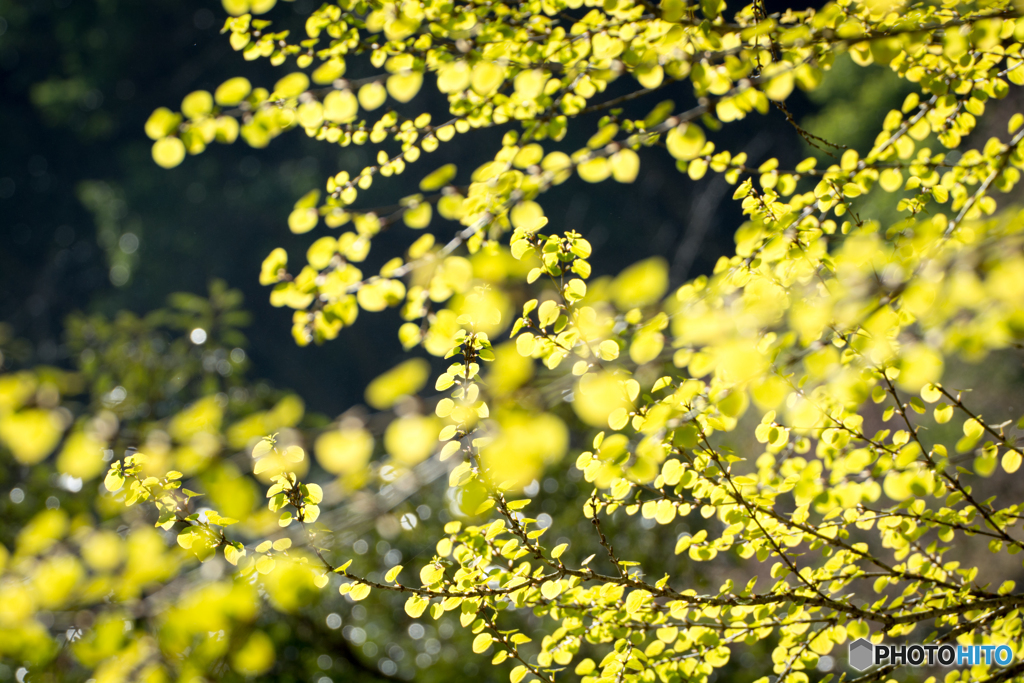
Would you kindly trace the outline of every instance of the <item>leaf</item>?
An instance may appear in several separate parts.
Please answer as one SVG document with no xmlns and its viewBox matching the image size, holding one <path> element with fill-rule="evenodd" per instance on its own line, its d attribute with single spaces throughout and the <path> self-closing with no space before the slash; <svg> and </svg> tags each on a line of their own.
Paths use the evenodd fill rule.
<svg viewBox="0 0 1024 683">
<path fill-rule="evenodd" d="M 640 609 L 647 597 L 649 597 L 649 593 L 646 591 L 637 589 L 631 592 L 627 597 L 625 604 L 626 611 L 633 614 Z"/>
<path fill-rule="evenodd" d="M 555 301 L 550 300 L 542 302 L 538 310 L 538 317 L 541 327 L 547 327 L 553 324 L 559 316 L 560 312 L 558 305 Z"/>
<path fill-rule="evenodd" d="M 444 569 L 440 565 L 428 564 L 423 567 L 420 572 L 420 577 L 421 581 L 424 586 L 430 586 L 440 582 L 444 575 Z"/>
<path fill-rule="evenodd" d="M 393 98 L 399 102 L 404 103 L 411 101 L 419 91 L 423 82 L 423 76 L 422 72 L 412 71 L 410 72 L 390 75 L 386 82 L 386 88 L 388 93 Z"/>
<path fill-rule="evenodd" d="M 355 95 L 350 90 L 334 90 L 327 95 L 323 101 L 324 109 L 324 118 L 328 121 L 336 123 L 347 123 L 355 119 L 358 114 L 359 103 Z"/>
<path fill-rule="evenodd" d="M 438 76 L 437 87 L 443 93 L 450 93 L 463 90 L 469 86 L 471 77 L 471 70 L 468 64 L 463 60 L 458 60 L 442 65 L 438 70 Z"/>
<path fill-rule="evenodd" d="M 430 602 L 429 600 L 418 595 L 414 595 L 409 597 L 405 604 L 405 612 L 412 618 L 419 618 L 426 609 Z"/>
<path fill-rule="evenodd" d="M 460 486 L 472 477 L 472 466 L 469 461 L 465 461 L 453 469 L 449 476 L 449 486 L 454 487 Z"/>
<path fill-rule="evenodd" d="M 371 593 L 371 587 L 366 584 L 361 583 L 354 585 L 348 594 L 351 599 L 355 601 L 360 601 L 366 598 Z"/>
<path fill-rule="evenodd" d="M 515 92 L 525 100 L 535 99 L 542 93 L 547 77 L 544 71 L 540 69 L 524 69 L 514 78 L 514 86 Z"/>
<path fill-rule="evenodd" d="M 533 233 L 541 228 L 545 219 L 542 207 L 535 201 L 521 201 L 512 208 L 509 214 L 510 221 L 514 227 L 523 231 L 528 234 Z M 515 253 L 519 254 L 518 258 L 522 258 L 525 254 L 527 249 L 533 249 L 528 240 L 523 239 L 518 241 L 516 245 L 521 245 Z M 524 315 L 529 314 L 525 310 Z"/>
<path fill-rule="evenodd" d="M 639 172 L 640 166 L 639 156 L 632 150 L 627 148 L 619 151 L 611 156 L 610 161 L 613 177 L 617 182 L 624 183 L 630 183 L 634 182 Z"/>
<path fill-rule="evenodd" d="M 384 86 L 378 82 L 372 82 L 364 85 L 360 88 L 357 98 L 360 106 L 367 111 L 373 111 L 383 105 L 387 98 L 387 91 Z"/>
<path fill-rule="evenodd" d="M 157 142 L 169 135 L 176 130 L 181 120 L 181 116 L 172 112 L 167 107 L 161 107 L 153 111 L 153 112 L 147 120 L 144 127 L 146 135 Z"/>
<path fill-rule="evenodd" d="M 423 358 L 413 358 L 398 365 L 379 376 L 368 385 L 365 391 L 365 398 L 372 407 L 383 410 L 391 407 L 402 398 L 417 393 L 426 383 L 430 375 L 430 366 Z"/>
<path fill-rule="evenodd" d="M 1015 449 L 1011 449 L 1004 453 L 1001 464 L 1004 471 L 1011 474 L 1015 472 L 1020 468 L 1022 461 L 1021 453 Z"/>
<path fill-rule="evenodd" d="M 612 172 L 612 167 L 607 158 L 603 157 L 596 157 L 583 162 L 577 167 L 577 171 L 580 178 L 589 183 L 598 183 L 608 178 Z"/>
<path fill-rule="evenodd" d="M 431 192 L 436 191 L 449 184 L 454 178 L 457 172 L 457 168 L 455 164 L 448 163 L 442 166 L 429 174 L 420 182 L 419 189 L 424 192 Z"/>
<path fill-rule="evenodd" d="M 487 651 L 491 646 L 493 642 L 493 637 L 487 633 L 481 633 L 474 638 L 472 645 L 473 652 L 479 654 Z"/>
<path fill-rule="evenodd" d="M 596 670 L 596 665 L 594 661 L 588 657 L 579 662 L 574 671 L 575 674 L 582 676 L 586 676 L 592 673 Z"/>
<path fill-rule="evenodd" d="M 479 61 L 472 69 L 470 79 L 470 85 L 477 94 L 483 97 L 487 97 L 496 92 L 504 80 L 505 76 L 505 70 L 499 65 L 489 61 Z"/>
<path fill-rule="evenodd" d="M 225 106 L 233 106 L 238 104 L 248 96 L 252 89 L 250 83 L 246 78 L 240 77 L 236 77 L 227 80 L 217 87 L 214 94 L 214 100 L 218 105 Z"/>
<path fill-rule="evenodd" d="M 295 208 L 288 217 L 288 225 L 290 230 L 296 234 L 303 234 L 312 230 L 317 224 L 319 219 L 319 215 L 315 208 Z"/>
<path fill-rule="evenodd" d="M 524 665 L 517 665 L 510 673 L 510 683 L 520 683 L 523 679 L 529 673 L 529 669 Z"/>
<path fill-rule="evenodd" d="M 323 499 L 323 490 L 317 483 L 304 484 L 308 493 L 304 498 L 304 502 L 311 505 L 318 505 Z"/>
<path fill-rule="evenodd" d="M 575 302 L 585 297 L 587 292 L 586 284 L 581 279 L 572 279 L 567 284 L 565 288 L 565 294 L 568 301 Z"/>
<path fill-rule="evenodd" d="M 618 344 L 612 340 L 606 340 L 601 342 L 597 351 L 599 356 L 602 360 L 609 361 L 615 360 L 619 356 L 620 348 Z"/>
<path fill-rule="evenodd" d="M 179 546 L 185 549 L 191 549 L 195 540 L 195 531 L 194 527 L 190 527 L 177 534 L 177 542 Z"/>
<path fill-rule="evenodd" d="M 199 119 L 211 113 L 214 102 L 213 97 L 208 91 L 200 90 L 187 94 L 181 103 L 181 110 L 184 115 L 191 119 Z"/>
<path fill-rule="evenodd" d="M 276 82 L 272 96 L 278 98 L 289 98 L 296 97 L 303 92 L 309 87 L 309 78 L 303 72 L 293 72 L 280 79 Z"/>
<path fill-rule="evenodd" d="M 562 591 L 562 586 L 560 581 L 555 580 L 544 582 L 541 587 L 541 593 L 544 598 L 548 600 L 552 600 L 558 596 Z"/>
<path fill-rule="evenodd" d="M 398 575 L 404 567 L 401 565 L 396 565 L 386 572 L 385 579 L 386 582 L 394 582 Z"/>
<path fill-rule="evenodd" d="M 228 545 L 224 547 L 224 554 L 226 561 L 233 565 L 237 566 L 239 560 L 246 555 L 246 551 L 244 547 L 239 548 L 233 545 Z"/>
<path fill-rule="evenodd" d="M 921 391 L 921 398 L 928 403 L 934 403 L 940 400 L 943 395 L 939 388 L 939 385 L 931 384 L 926 384 Z"/>
<path fill-rule="evenodd" d="M 666 137 L 666 146 L 669 152 L 674 158 L 687 161 L 698 156 L 705 144 L 706 139 L 703 130 L 695 124 L 689 123 L 684 123 L 670 131 Z"/>
<path fill-rule="evenodd" d="M 626 310 L 651 304 L 660 299 L 668 287 L 668 263 L 662 257 L 655 257 L 637 263 L 625 269 L 615 279 L 611 288 L 613 299 L 620 310 Z"/>
<path fill-rule="evenodd" d="M 444 445 L 439 455 L 439 458 L 442 462 L 448 459 L 461 448 L 461 442 L 457 441 L 450 441 Z"/>
<path fill-rule="evenodd" d="M 161 167 L 167 169 L 173 168 L 179 165 L 185 159 L 186 149 L 184 143 L 178 137 L 166 137 L 156 141 L 153 145 L 151 151 L 153 160 Z"/>
<path fill-rule="evenodd" d="M 107 490 L 112 493 L 121 489 L 124 484 L 124 478 L 120 473 L 112 468 L 107 474 L 104 480 L 104 485 Z"/>
<path fill-rule="evenodd" d="M 368 463 L 373 451 L 374 445 L 373 437 L 363 429 L 349 427 L 338 430 L 333 430 L 325 432 L 318 437 L 314 446 L 314 452 L 318 463 L 329 473 L 342 475 L 357 472 Z"/>
<path fill-rule="evenodd" d="M 974 418 L 970 418 L 963 424 L 963 433 L 968 439 L 975 440 L 979 439 L 984 434 L 984 428 L 978 420 Z"/>
</svg>

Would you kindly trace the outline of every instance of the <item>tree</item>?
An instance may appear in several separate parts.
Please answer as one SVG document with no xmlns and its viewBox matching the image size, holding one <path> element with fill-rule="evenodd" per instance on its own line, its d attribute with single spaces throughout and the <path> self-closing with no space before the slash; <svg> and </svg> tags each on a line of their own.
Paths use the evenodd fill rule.
<svg viewBox="0 0 1024 683">
<path fill-rule="evenodd" d="M 422 356 L 405 360 L 365 388 L 373 413 L 351 410 L 332 423 L 306 418 L 296 398 L 235 407 L 214 373 L 236 353 L 203 355 L 209 382 L 186 405 L 110 418 L 128 384 L 87 375 L 93 403 L 75 404 L 74 376 L 40 368 L 0 379 L 0 437 L 15 461 L 29 467 L 58 451 L 53 468 L 95 491 L 104 448 L 118 445 L 100 492 L 72 519 L 58 509 L 40 510 L 19 529 L 0 589 L 0 654 L 36 675 L 126 678 L 310 677 L 311 663 L 287 665 L 290 638 L 314 644 L 364 667 L 378 653 L 381 676 L 411 676 L 411 657 L 379 649 L 355 608 L 405 605 L 390 625 L 421 638 L 426 624 L 459 621 L 466 633 L 453 642 L 488 657 L 509 680 L 654 681 L 707 680 L 716 673 L 802 682 L 834 666 L 837 647 L 851 641 L 1016 644 L 1024 596 L 1005 575 L 1005 559 L 1021 550 L 1021 504 L 990 475 L 1018 471 L 1022 458 L 1009 408 L 986 394 L 981 371 L 957 369 L 993 355 L 1016 363 L 1024 328 L 1024 214 L 997 206 L 994 192 L 1011 193 L 1023 167 L 1024 114 L 1012 111 L 1011 84 L 1024 84 L 1017 7 L 1008 3 L 849 2 L 769 15 L 761 2 L 730 13 L 722 2 L 366 3 L 326 4 L 308 15 L 300 42 L 258 17 L 275 3 L 229 0 L 225 33 L 246 59 L 296 65 L 269 89 L 240 78 L 185 96 L 179 113 L 159 108 L 145 125 L 157 164 L 172 168 L 216 141 L 262 147 L 293 127 L 330 144 L 375 146 L 378 161 L 358 172 L 341 171 L 297 201 L 286 222 L 294 234 L 318 233 L 297 269 L 284 249 L 274 249 L 259 272 L 274 305 L 293 309 L 296 343 L 326 343 L 357 323 L 358 312 L 399 308 L 401 344 L 445 360 L 437 374 Z M 664 147 L 689 179 L 721 173 L 746 217 L 735 233 L 736 254 L 670 293 L 666 262 L 656 254 L 614 276 L 590 277 L 600 262 L 583 234 L 557 231 L 538 200 L 567 180 L 634 182 L 645 158 Z M 813 92 L 837 60 L 887 67 L 913 88 L 901 108 L 886 113 L 868 150 L 798 131 L 833 162 L 749 159 L 708 139 L 727 124 L 779 111 L 769 125 L 788 120 L 795 87 Z M 374 182 L 405 172 L 453 137 L 492 127 L 505 132 L 491 155 L 461 183 L 451 163 L 424 174 L 417 194 L 364 207 Z M 946 680 L 1018 680 L 1024 662 L 985 662 L 948 673 Z M 415 102 L 425 81 L 448 98 L 441 118 Z M 309 606 L 336 591 L 353 610 L 324 617 Z M 584 147 L 562 152 L 585 122 L 590 113 L 601 118 Z M 189 319 L 178 326 L 201 348 L 215 328 Z M 912 674 L 895 662 L 857 676 L 862 682 Z M 585 490 L 544 509 L 544 498 L 575 478 Z M 388 546 L 370 560 L 361 532 L 371 525 Z M 648 96 L 673 87 L 693 102 L 684 107 Z M 198 300 L 176 302 L 188 316 L 213 315 Z M 364 274 L 374 242 L 387 252 Z M 343 640 L 329 636 L 348 620 Z M 256 510 L 257 487 L 269 501 Z"/>
</svg>

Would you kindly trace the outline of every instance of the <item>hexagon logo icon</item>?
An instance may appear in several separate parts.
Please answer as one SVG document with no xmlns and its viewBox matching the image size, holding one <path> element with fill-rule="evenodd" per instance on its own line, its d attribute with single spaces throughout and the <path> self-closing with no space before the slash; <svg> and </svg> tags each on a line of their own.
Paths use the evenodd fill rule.
<svg viewBox="0 0 1024 683">
<path fill-rule="evenodd" d="M 850 643 L 848 661 L 850 666 L 862 672 L 873 664 L 873 654 L 874 646 L 867 640 L 862 637 Z"/>
</svg>

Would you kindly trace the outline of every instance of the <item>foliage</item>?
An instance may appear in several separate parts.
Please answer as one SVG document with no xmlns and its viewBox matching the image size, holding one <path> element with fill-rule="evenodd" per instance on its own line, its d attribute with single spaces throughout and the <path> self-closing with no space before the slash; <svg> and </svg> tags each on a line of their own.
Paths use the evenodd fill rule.
<svg viewBox="0 0 1024 683">
<path fill-rule="evenodd" d="M 1007 2 L 849 2 L 767 16 L 759 2 L 730 14 L 723 2 L 540 1 L 518 3 L 340 2 L 311 12 L 301 42 L 257 17 L 275 3 L 228 0 L 225 31 L 245 59 L 297 64 L 270 89 L 239 78 L 185 96 L 180 113 L 159 108 L 145 125 L 156 163 L 171 168 L 215 141 L 263 147 L 292 127 L 332 144 L 375 146 L 378 162 L 354 173 L 342 171 L 297 201 L 286 222 L 294 234 L 322 229 L 298 269 L 284 248 L 269 254 L 259 275 L 274 305 L 294 309 L 292 334 L 299 345 L 333 340 L 363 312 L 399 308 L 401 344 L 445 360 L 428 395 L 428 362 L 408 359 L 366 388 L 374 413 L 350 411 L 329 425 L 306 423 L 297 398 L 242 412 L 211 385 L 175 414 L 132 411 L 136 450 L 112 461 L 94 512 L 70 519 L 58 509 L 41 510 L 19 531 L 0 591 L 0 653 L 55 673 L 73 665 L 99 679 L 257 676 L 272 671 L 278 650 L 271 614 L 294 620 L 329 591 L 356 602 L 401 603 L 410 620 L 460 621 L 466 648 L 485 654 L 511 680 L 654 681 L 705 680 L 754 651 L 781 681 L 806 681 L 840 645 L 858 637 L 1017 644 L 1023 595 L 961 550 L 981 538 L 994 559 L 1019 552 L 1022 505 L 991 494 L 993 472 L 1016 473 L 1022 460 L 1011 415 L 982 416 L 968 387 L 948 383 L 946 365 L 1019 349 L 1024 332 L 1024 213 L 998 207 L 993 193 L 1013 191 L 1023 165 L 1024 115 L 1000 105 L 1023 80 L 1018 9 Z M 537 200 L 566 180 L 634 182 L 643 160 L 662 146 L 690 179 L 721 173 L 747 218 L 736 232 L 736 254 L 671 293 L 666 261 L 655 254 L 614 276 L 592 277 L 598 256 L 582 233 L 557 231 Z M 812 92 L 844 53 L 858 66 L 880 65 L 910 85 L 904 104 L 880 117 L 870 149 L 860 150 L 801 131 L 808 143 L 839 156 L 824 169 L 814 156 L 788 169 L 709 141 L 723 125 L 777 109 L 786 118 L 795 87 Z M 95 483 L 96 459 L 118 431 L 94 427 L 107 414 L 60 403 L 77 392 L 70 375 L 41 369 L 2 377 L 0 437 L 16 462 L 33 466 L 57 450 L 56 470 Z M 454 164 L 424 174 L 419 192 L 387 207 L 357 207 L 377 177 L 399 175 L 458 134 L 506 128 L 499 148 L 460 185 Z M 367 563 L 355 531 L 374 523 L 380 537 L 405 537 L 423 556 L 404 569 L 401 552 Z M 544 514 L 540 481 L 585 479 L 585 496 Z M 946 681 L 1019 679 L 1024 664 L 981 664 L 948 674 Z M 692 106 L 663 101 L 641 117 L 629 107 L 675 81 L 692 85 Z M 56 616 L 87 607 L 99 615 L 64 652 Z M 437 123 L 413 101 L 428 77 L 448 99 L 448 117 Z M 407 246 L 367 276 L 371 246 L 394 228 Z M 566 154 L 570 123 L 595 112 L 601 117 L 586 146 Z M 1008 134 L 976 139 L 987 108 L 1006 115 Z M 867 212 L 882 193 L 895 196 L 899 218 L 885 225 Z M 448 508 L 444 516 L 410 508 L 413 494 Z M 396 655 L 378 661 L 384 675 L 412 674 Z M 892 664 L 859 679 L 911 675 Z M 674 525 L 674 556 L 664 536 L 642 530 Z M 346 79 L 348 64 L 375 74 Z M 436 214 L 456 228 L 432 227 Z"/>
</svg>

